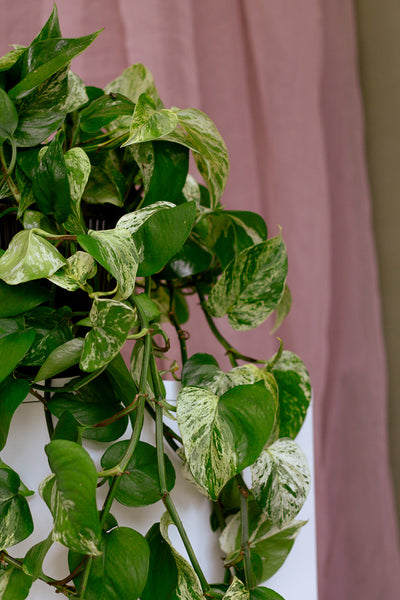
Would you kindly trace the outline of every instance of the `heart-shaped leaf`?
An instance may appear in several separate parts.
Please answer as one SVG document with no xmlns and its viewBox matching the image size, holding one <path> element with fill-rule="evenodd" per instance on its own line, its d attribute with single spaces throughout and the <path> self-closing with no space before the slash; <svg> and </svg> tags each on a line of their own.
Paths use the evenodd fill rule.
<svg viewBox="0 0 400 600">
<path fill-rule="evenodd" d="M 148 95 L 154 100 L 157 109 L 162 108 L 163 105 L 158 95 L 151 72 L 143 65 L 139 63 L 137 63 L 124 70 L 122 74 L 106 86 L 105 91 L 108 93 L 119 93 L 130 99 L 135 105 L 138 101 L 140 96 L 144 93 Z"/>
<path fill-rule="evenodd" d="M 287 259 L 285 246 L 280 235 L 277 237 L 253 246 L 243 251 L 234 259 L 228 265 L 220 278 L 213 288 L 206 305 L 207 310 L 212 316 L 221 317 L 227 314 L 230 325 L 236 330 L 248 330 L 256 327 L 264 321 L 277 307 L 283 295 L 287 272 Z"/>
<path fill-rule="evenodd" d="M 40 492 L 53 515 L 54 521 L 54 527 L 52 535 L 53 540 L 61 543 L 73 550 L 94 556 L 100 555 L 100 525 L 96 502 L 97 471 L 95 465 L 87 452 L 78 444 L 65 440 L 54 440 L 45 447 L 51 469 L 54 474 L 41 483 Z"/>
<path fill-rule="evenodd" d="M 102 546 L 102 555 L 93 559 L 90 569 L 85 597 L 88 600 L 137 600 L 143 589 L 147 580 L 150 554 L 149 547 L 144 537 L 136 531 L 127 527 L 116 527 L 103 535 Z M 72 572 L 81 562 L 84 557 L 78 554 L 70 553 L 69 558 L 69 565 Z M 74 580 L 79 590 L 83 578 L 79 574 Z"/>
<path fill-rule="evenodd" d="M 144 506 L 152 504 L 160 500 L 161 496 L 159 478 L 157 464 L 157 452 L 155 447 L 144 442 L 139 441 L 133 455 L 126 468 L 126 473 L 121 475 L 118 479 L 115 497 L 122 504 L 129 506 Z M 119 441 L 107 449 L 101 460 L 102 467 L 106 470 L 119 464 L 128 446 L 129 441 Z M 167 489 L 171 492 L 175 483 L 175 472 L 172 464 L 168 457 L 164 455 L 166 471 Z"/>
<path fill-rule="evenodd" d="M 33 230 L 26 230 L 18 233 L 14 236 L 5 252 L 0 259 L 0 278 L 10 285 L 14 285 L 33 280 L 49 277 L 65 264 L 65 260 L 58 250 L 48 241 L 39 235 Z"/>
<path fill-rule="evenodd" d="M 207 389 L 190 386 L 182 389 L 177 398 L 177 419 L 184 443 L 185 455 L 191 472 L 195 480 L 209 495 L 213 500 L 217 500 L 220 491 L 230 478 L 254 462 L 271 434 L 275 421 L 276 401 L 273 394 L 261 381 L 251 385 L 239 385 L 230 389 L 219 397 Z"/>
<path fill-rule="evenodd" d="M 130 126 L 129 137 L 123 146 L 155 140 L 161 138 L 175 130 L 178 123 L 178 119 L 176 115 L 173 111 L 166 109 L 157 110 L 154 100 L 148 94 L 141 94 L 136 105 Z"/>
<path fill-rule="evenodd" d="M 305 454 L 297 444 L 289 439 L 280 439 L 264 450 L 251 468 L 252 476 L 252 491 L 257 502 L 273 525 L 280 527 L 297 516 L 305 501 L 310 488 L 311 478 L 310 472 Z"/>
</svg>

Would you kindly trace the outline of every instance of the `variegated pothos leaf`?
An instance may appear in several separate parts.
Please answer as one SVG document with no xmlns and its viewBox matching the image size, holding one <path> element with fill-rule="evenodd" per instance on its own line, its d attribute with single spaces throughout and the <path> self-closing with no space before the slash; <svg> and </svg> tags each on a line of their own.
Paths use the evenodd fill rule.
<svg viewBox="0 0 400 600">
<path fill-rule="evenodd" d="M 183 440 L 186 459 L 191 472 L 198 485 L 202 487 L 212 499 L 216 500 L 224 485 L 237 473 L 254 462 L 271 434 L 275 422 L 276 400 L 271 390 L 262 381 L 249 385 L 237 385 L 220 396 L 204 388 L 189 386 L 182 389 L 177 398 L 177 419 Z"/>
<path fill-rule="evenodd" d="M 227 314 L 230 325 L 237 330 L 247 330 L 257 327 L 276 309 L 283 295 L 287 272 L 287 259 L 285 246 L 280 235 L 271 239 L 243 250 L 239 255 L 230 262 L 212 290 L 206 305 L 208 312 L 215 317 L 222 317 Z"/>
<path fill-rule="evenodd" d="M 87 235 L 77 235 L 78 243 L 90 254 L 115 278 L 118 283 L 118 289 L 114 299 L 118 300 L 123 300 L 129 297 L 132 293 L 134 289 L 139 257 L 136 247 L 129 232 L 124 229 L 113 229 L 102 231 L 93 231 L 89 230 Z"/>
<path fill-rule="evenodd" d="M 95 276 L 97 269 L 96 263 L 92 256 L 85 252 L 79 251 L 67 259 L 67 264 L 51 276 L 48 279 L 53 283 L 69 291 L 74 291 L 80 288 L 87 291 L 91 290 L 87 283 L 87 280 Z"/>
<path fill-rule="evenodd" d="M 178 123 L 178 119 L 176 115 L 173 111 L 163 108 L 157 111 L 155 101 L 148 94 L 141 94 L 136 105 L 130 126 L 130 134 L 128 140 L 122 145 L 124 146 L 156 140 L 162 138 L 173 131 L 176 127 Z"/>
<path fill-rule="evenodd" d="M 280 439 L 263 451 L 257 460 L 251 468 L 252 476 L 252 490 L 255 498 L 261 508 L 273 525 L 280 527 L 297 516 L 307 497 L 311 482 L 311 476 L 306 457 L 299 445 L 293 441 L 285 438 Z"/>
<path fill-rule="evenodd" d="M 48 241 L 39 235 L 32 229 L 22 231 L 16 234 L 11 241 L 7 249 L 0 259 L 0 278 L 10 285 L 14 285 L 29 281 L 48 277 L 52 275 L 67 262 L 57 249 Z"/>
<path fill-rule="evenodd" d="M 223 597 L 223 600 L 249 600 L 250 596 L 250 592 L 249 591 L 239 578 L 235 577 L 234 578 L 227 591 Z"/>
<path fill-rule="evenodd" d="M 200 582 L 192 566 L 176 551 L 171 542 L 168 535 L 168 528 L 173 522 L 168 512 L 165 512 L 162 516 L 160 522 L 160 532 L 163 537 L 170 546 L 178 571 L 178 581 L 176 589 L 176 595 L 179 600 L 205 600 L 202 590 Z"/>
<path fill-rule="evenodd" d="M 81 199 L 89 178 L 91 167 L 90 161 L 83 149 L 76 147 L 69 150 L 64 154 L 65 163 L 71 198 L 71 212 L 64 224 L 67 230 L 72 234 L 84 233 L 86 231 L 81 213 Z"/>
<path fill-rule="evenodd" d="M 80 362 L 80 368 L 84 371 L 92 372 L 102 367 L 110 362 L 119 352 L 125 342 L 136 317 L 136 311 L 128 304 L 109 299 L 104 299 L 96 298 L 93 303 L 90 315 L 90 320 L 93 327 L 86 336 Z"/>
</svg>

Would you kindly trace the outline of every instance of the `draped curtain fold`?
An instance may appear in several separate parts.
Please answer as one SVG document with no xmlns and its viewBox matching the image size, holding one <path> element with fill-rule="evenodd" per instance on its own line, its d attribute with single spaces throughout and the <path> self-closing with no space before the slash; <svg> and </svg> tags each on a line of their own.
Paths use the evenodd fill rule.
<svg viewBox="0 0 400 600">
<path fill-rule="evenodd" d="M 231 161 L 231 172 L 223 203 L 231 208 L 261 211 L 273 236 L 281 225 L 289 256 L 289 281 L 294 301 L 292 312 L 280 332 L 286 346 L 301 356 L 311 372 L 314 389 L 319 587 L 320 600 L 378 599 L 397 600 L 400 587 L 400 564 L 387 450 L 386 411 L 386 371 L 381 329 L 378 285 L 364 149 L 363 120 L 358 75 L 352 0 L 267 1 L 261 0 L 121 0 L 57 0 L 63 34 L 75 37 L 106 27 L 90 49 L 75 61 L 74 69 L 91 85 L 104 85 L 132 63 L 142 62 L 151 69 L 165 105 L 195 106 L 212 116 L 227 143 Z M 47 0 L 0 2 L 0 50 L 5 54 L 8 43 L 29 43 L 50 12 L 52 3 Z M 278 344 L 266 324 L 253 333 L 234 333 L 222 324 L 227 337 L 247 352 L 270 355 Z M 215 352 L 214 343 L 197 326 L 195 339 L 190 340 L 190 351 Z"/>
</svg>

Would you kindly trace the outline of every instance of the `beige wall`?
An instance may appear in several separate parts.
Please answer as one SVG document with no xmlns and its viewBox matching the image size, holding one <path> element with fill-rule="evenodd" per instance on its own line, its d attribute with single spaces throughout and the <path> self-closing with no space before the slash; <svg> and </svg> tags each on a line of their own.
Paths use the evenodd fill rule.
<svg viewBox="0 0 400 600">
<path fill-rule="evenodd" d="M 389 421 L 390 449 L 398 513 L 400 523 L 400 308 L 400 40 L 400 1 L 394 0 L 355 0 L 358 28 L 360 70 L 365 109 L 367 150 L 373 202 L 374 226 L 376 234 L 383 307 L 383 319 L 388 359 L 389 377 Z"/>
</svg>

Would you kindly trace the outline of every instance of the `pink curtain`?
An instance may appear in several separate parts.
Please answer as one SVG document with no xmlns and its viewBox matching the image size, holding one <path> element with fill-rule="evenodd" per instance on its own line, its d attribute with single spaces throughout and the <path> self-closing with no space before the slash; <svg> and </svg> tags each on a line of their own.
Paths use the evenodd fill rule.
<svg viewBox="0 0 400 600">
<path fill-rule="evenodd" d="M 231 174 L 223 202 L 231 208 L 262 211 L 273 236 L 281 225 L 289 254 L 289 281 L 295 304 L 280 333 L 287 347 L 301 355 L 310 369 L 314 386 L 319 586 L 320 600 L 378 600 L 398 600 L 400 585 L 400 563 L 387 450 L 386 411 L 386 375 L 367 174 L 365 165 L 362 111 L 358 77 L 352 0 L 308 0 L 185 0 L 58 0 L 63 34 L 75 37 L 106 27 L 94 44 L 73 66 L 91 84 L 104 85 L 133 62 L 142 62 L 151 69 L 165 105 L 196 106 L 211 115 L 226 140 L 231 160 Z M 0 0 L 0 51 L 5 54 L 8 43 L 29 43 L 51 11 L 50 0 Z M 269 323 L 249 334 L 233 333 L 223 324 L 225 334 L 247 352 L 269 356 L 277 343 L 269 334 Z M 190 351 L 215 352 L 214 343 L 196 326 L 196 339 L 191 340 Z"/>
</svg>

